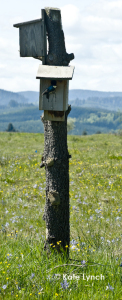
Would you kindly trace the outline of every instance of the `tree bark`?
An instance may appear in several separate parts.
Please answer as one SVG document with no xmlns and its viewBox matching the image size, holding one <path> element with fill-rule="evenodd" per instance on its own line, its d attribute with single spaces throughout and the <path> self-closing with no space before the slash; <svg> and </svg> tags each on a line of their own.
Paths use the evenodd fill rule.
<svg viewBox="0 0 122 300">
<path fill-rule="evenodd" d="M 45 15 L 46 27 L 48 35 L 48 39 L 49 45 L 48 54 L 46 58 L 46 64 L 50 65 L 61 66 L 68 66 L 69 62 L 73 59 L 74 59 L 74 55 L 73 53 L 69 54 L 66 52 L 65 45 L 64 32 L 63 34 L 61 19 L 61 14 L 59 9 L 49 8 L 45 8 Z"/>
<path fill-rule="evenodd" d="M 46 234 L 45 249 L 49 249 L 49 244 L 60 252 L 61 246 L 65 252 L 69 254 L 70 233 L 69 218 L 69 157 L 67 143 L 67 114 L 71 111 L 71 106 L 69 106 L 68 110 L 65 114 L 65 122 L 53 121 L 46 121 L 42 120 L 44 124 L 44 134 L 45 140 L 43 160 L 41 164 L 42 168 L 45 164 L 46 176 L 46 201 L 44 215 L 43 217 L 46 222 Z M 49 50 L 48 54 L 46 58 L 46 64 L 50 65 L 54 65 L 61 66 L 68 65 L 69 61 L 74 58 L 73 54 L 70 55 L 66 53 L 65 45 L 64 36 L 61 23 L 61 15 L 59 9 L 46 8 L 45 11 L 46 29 L 47 29 L 49 45 Z"/>
</svg>

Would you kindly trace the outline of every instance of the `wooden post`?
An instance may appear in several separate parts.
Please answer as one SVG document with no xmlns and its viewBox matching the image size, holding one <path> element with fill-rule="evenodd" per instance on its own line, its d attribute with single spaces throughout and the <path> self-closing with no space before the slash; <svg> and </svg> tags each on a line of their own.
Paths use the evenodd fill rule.
<svg viewBox="0 0 122 300">
<path fill-rule="evenodd" d="M 44 216 L 46 223 L 46 236 L 45 249 L 49 248 L 49 244 L 51 244 L 59 251 L 61 245 L 67 254 L 69 254 L 70 232 L 69 221 L 69 156 L 67 146 L 67 116 L 72 107 L 67 105 L 68 81 L 66 82 L 72 75 L 68 74 L 72 67 L 69 68 L 65 68 L 66 74 L 60 77 L 60 82 L 57 82 L 57 95 L 59 95 L 59 89 L 61 92 L 56 101 L 52 100 L 52 104 L 47 106 L 47 99 L 50 100 L 52 99 L 47 98 L 45 103 L 42 103 L 41 96 L 39 107 L 45 109 L 44 118 L 43 116 L 45 142 L 43 159 L 40 167 L 45 166 L 46 172 L 46 200 Z M 62 29 L 60 9 L 55 8 L 46 8 L 42 10 L 42 19 L 16 24 L 13 26 L 19 28 L 20 42 L 20 56 L 25 57 L 33 57 L 42 60 L 43 64 L 48 65 L 48 74 L 49 72 L 49 66 L 68 66 L 70 61 L 75 58 L 73 53 L 69 54 L 66 52 L 65 45 L 64 34 Z M 48 54 L 47 53 L 47 43 L 46 30 L 48 34 L 48 41 L 49 45 Z M 46 28 L 44 27 L 46 22 Z M 66 81 L 63 83 L 63 79 Z"/>
<path fill-rule="evenodd" d="M 70 112 L 71 108 L 70 106 L 69 109 L 65 114 L 65 122 L 55 121 L 45 121 L 43 117 L 42 118 L 44 125 L 44 135 L 45 139 L 43 160 L 42 165 L 45 165 L 46 173 L 46 200 L 44 216 L 43 217 L 46 222 L 46 234 L 45 249 L 49 249 L 49 244 L 53 247 L 60 251 L 60 245 L 68 255 L 69 253 L 70 234 L 69 217 L 69 155 L 67 145 L 67 114 Z M 49 48 L 48 54 L 46 58 L 46 65 L 64 66 L 68 66 L 70 60 L 74 58 L 74 54 L 66 54 L 64 36 L 61 23 L 61 15 L 59 9 L 49 8 L 45 8 L 45 14 L 46 28 L 48 35 Z"/>
</svg>

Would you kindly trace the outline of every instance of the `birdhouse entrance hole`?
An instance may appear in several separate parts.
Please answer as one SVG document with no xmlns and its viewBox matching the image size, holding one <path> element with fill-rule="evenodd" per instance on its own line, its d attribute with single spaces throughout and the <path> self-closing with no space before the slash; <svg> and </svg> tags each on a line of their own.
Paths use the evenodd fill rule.
<svg viewBox="0 0 122 300">
<path fill-rule="evenodd" d="M 56 85 L 56 80 L 51 80 L 51 84 L 52 86 L 56 86 L 57 84 Z"/>
</svg>

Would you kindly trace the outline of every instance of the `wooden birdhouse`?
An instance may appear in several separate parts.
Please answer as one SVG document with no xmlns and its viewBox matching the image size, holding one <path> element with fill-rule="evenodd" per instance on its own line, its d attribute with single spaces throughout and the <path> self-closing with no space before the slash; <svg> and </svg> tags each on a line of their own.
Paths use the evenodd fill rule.
<svg viewBox="0 0 122 300">
<path fill-rule="evenodd" d="M 20 52 L 20 56 L 23 57 L 28 57 L 41 58 L 44 64 L 45 62 L 45 57 L 47 53 L 47 44 L 46 31 L 46 27 L 44 19 L 44 10 L 42 9 L 42 17 L 43 18 L 21 23 L 20 23 L 13 25 L 14 27 L 19 28 L 19 36 Z"/>
<path fill-rule="evenodd" d="M 69 84 L 69 80 L 71 80 L 73 76 L 74 68 L 73 66 L 66 66 L 68 67 L 61 66 L 57 66 L 39 65 L 39 66 L 36 78 L 41 80 L 40 81 L 40 87 L 39 106 L 39 110 L 44 110 L 44 118 L 45 120 L 58 121 L 64 121 L 65 119 L 65 112 L 68 108 L 68 96 Z M 56 87 L 54 91 L 47 93 L 43 93 L 51 86 L 52 86 Z"/>
</svg>

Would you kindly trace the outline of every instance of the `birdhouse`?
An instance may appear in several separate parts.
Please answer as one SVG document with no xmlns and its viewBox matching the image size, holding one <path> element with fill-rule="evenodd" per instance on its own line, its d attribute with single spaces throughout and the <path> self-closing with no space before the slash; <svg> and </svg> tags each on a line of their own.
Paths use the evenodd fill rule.
<svg viewBox="0 0 122 300">
<path fill-rule="evenodd" d="M 56 121 L 64 121 L 65 119 L 65 112 L 68 108 L 68 96 L 69 84 L 69 80 L 71 80 L 73 76 L 74 68 L 73 66 L 66 66 L 68 67 L 61 66 L 57 66 L 39 65 L 39 66 L 36 78 L 41 80 L 40 81 L 40 85 L 39 106 L 39 110 L 44 110 L 44 118 L 45 120 Z"/>
<path fill-rule="evenodd" d="M 19 34 L 20 52 L 20 56 L 23 57 L 32 57 L 37 58 L 41 57 L 44 64 L 44 59 L 47 53 L 47 45 L 46 32 L 46 28 L 44 18 L 44 11 L 42 8 L 42 18 L 40 19 L 30 21 L 26 22 L 20 23 L 13 25 L 14 27 L 19 28 Z"/>
</svg>

